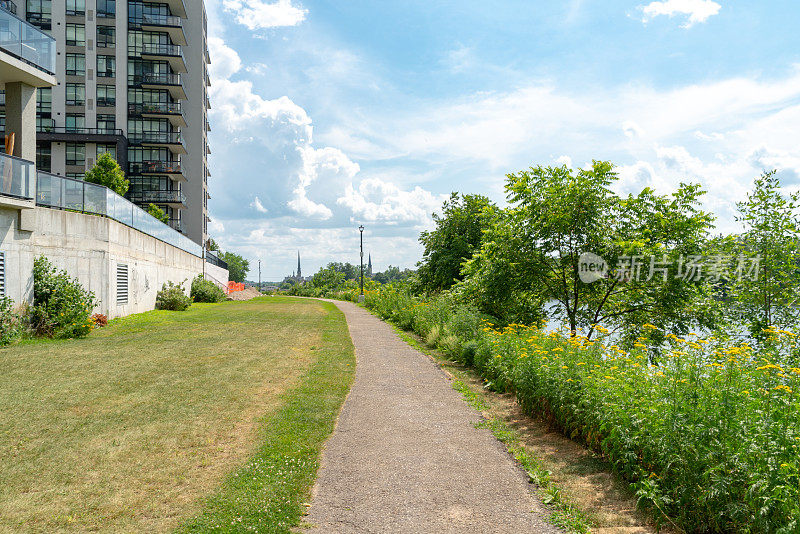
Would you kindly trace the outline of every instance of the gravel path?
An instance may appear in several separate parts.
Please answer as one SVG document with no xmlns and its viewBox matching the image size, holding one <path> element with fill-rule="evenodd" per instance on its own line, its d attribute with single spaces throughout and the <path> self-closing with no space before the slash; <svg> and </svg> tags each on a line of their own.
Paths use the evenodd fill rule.
<svg viewBox="0 0 800 534">
<path fill-rule="evenodd" d="M 334 302 L 345 314 L 356 350 L 357 368 L 355 382 L 345 403 L 335 431 L 326 445 L 312 503 L 306 520 L 311 526 L 310 533 L 555 533 L 560 531 L 544 521 L 547 512 L 531 490 L 526 478 L 502 446 L 487 430 L 473 427 L 481 418 L 452 387 L 444 373 L 425 355 L 412 348 L 395 334 L 391 327 L 352 303 Z"/>
</svg>

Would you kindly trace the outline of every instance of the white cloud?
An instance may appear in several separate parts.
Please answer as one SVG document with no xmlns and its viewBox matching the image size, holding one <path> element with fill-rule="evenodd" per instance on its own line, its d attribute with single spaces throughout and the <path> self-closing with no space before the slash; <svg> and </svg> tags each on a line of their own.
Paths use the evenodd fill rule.
<svg viewBox="0 0 800 534">
<path fill-rule="evenodd" d="M 375 178 L 363 179 L 357 187 L 348 185 L 343 196 L 336 201 L 340 204 L 349 207 L 355 215 L 366 221 L 378 221 L 415 223 L 417 225 L 425 224 L 433 211 L 437 210 L 446 199 L 448 195 L 435 195 L 417 186 L 412 191 L 405 191 L 393 184 Z"/>
<path fill-rule="evenodd" d="M 566 155 L 563 155 L 556 159 L 557 166 L 558 165 L 564 165 L 568 167 L 568 168 L 572 168 L 573 165 L 572 158 Z"/>
<path fill-rule="evenodd" d="M 291 0 L 281 0 L 271 3 L 260 0 L 223 0 L 224 9 L 234 14 L 238 23 L 242 24 L 251 30 L 291 26 L 296 26 L 305 20 L 308 10 L 295 6 Z"/>
<path fill-rule="evenodd" d="M 253 201 L 253 202 L 250 203 L 250 207 L 254 208 L 257 211 L 261 213 L 267 213 L 268 211 L 263 205 L 260 200 L 258 196 L 256 196 Z"/>
<path fill-rule="evenodd" d="M 687 20 L 682 26 L 687 29 L 697 23 L 701 23 L 705 22 L 712 16 L 717 14 L 722 6 L 716 2 L 709 0 L 664 0 L 662 1 L 654 1 L 646 5 L 639 6 L 643 13 L 643 22 L 647 23 L 655 17 L 664 15 L 670 17 L 678 15 L 687 15 Z"/>
</svg>

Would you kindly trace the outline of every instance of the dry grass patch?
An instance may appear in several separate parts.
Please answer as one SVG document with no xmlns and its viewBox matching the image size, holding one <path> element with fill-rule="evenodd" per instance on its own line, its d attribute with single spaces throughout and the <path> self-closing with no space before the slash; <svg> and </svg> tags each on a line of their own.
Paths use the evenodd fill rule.
<svg viewBox="0 0 800 534">
<path fill-rule="evenodd" d="M 262 297 L 252 301 L 193 306 L 186 312 L 151 312 L 117 320 L 83 340 L 23 343 L 0 351 L 0 458 L 0 531 L 64 532 L 71 531 L 168 531 L 199 510 L 202 498 L 215 490 L 230 471 L 245 460 L 254 449 L 258 419 L 280 407 L 283 394 L 297 386 L 317 358 L 315 349 L 322 345 L 321 326 L 331 312 L 318 302 Z"/>
</svg>

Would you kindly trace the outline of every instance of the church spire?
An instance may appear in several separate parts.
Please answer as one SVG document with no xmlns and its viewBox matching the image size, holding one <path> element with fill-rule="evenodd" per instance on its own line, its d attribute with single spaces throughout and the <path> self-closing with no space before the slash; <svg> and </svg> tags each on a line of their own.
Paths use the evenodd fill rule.
<svg viewBox="0 0 800 534">
<path fill-rule="evenodd" d="M 297 258 L 298 261 L 297 266 L 297 273 L 296 275 L 298 279 L 302 278 L 300 260 L 300 256 L 299 251 L 298 249 Z"/>
<path fill-rule="evenodd" d="M 371 252 L 368 256 L 368 262 L 367 271 L 367 275 L 370 276 L 372 275 L 372 271 Z"/>
</svg>

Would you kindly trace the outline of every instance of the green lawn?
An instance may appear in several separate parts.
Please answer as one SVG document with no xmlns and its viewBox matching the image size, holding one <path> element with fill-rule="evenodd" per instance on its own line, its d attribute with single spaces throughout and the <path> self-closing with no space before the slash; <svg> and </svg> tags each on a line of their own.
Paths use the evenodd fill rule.
<svg viewBox="0 0 800 534">
<path fill-rule="evenodd" d="M 264 297 L 253 301 L 192 306 L 188 312 L 151 312 L 117 320 L 83 340 L 31 342 L 0 349 L 0 532 L 120 531 L 141 532 L 231 530 L 285 531 L 297 521 L 315 474 L 320 446 L 331 431 L 356 367 L 344 316 L 330 304 L 309 300 Z"/>
</svg>

